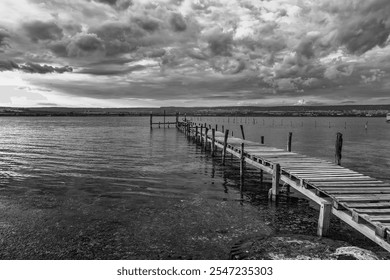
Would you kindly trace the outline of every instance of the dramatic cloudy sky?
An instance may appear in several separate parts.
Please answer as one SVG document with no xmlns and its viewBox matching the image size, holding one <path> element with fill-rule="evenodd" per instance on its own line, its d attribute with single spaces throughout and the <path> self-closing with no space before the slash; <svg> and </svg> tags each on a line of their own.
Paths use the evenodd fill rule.
<svg viewBox="0 0 390 280">
<path fill-rule="evenodd" d="M 329 104 L 390 104 L 390 0 L 158 0 L 0 0 L 0 106 L 69 106 L 88 107 L 187 106 Z"/>
</svg>

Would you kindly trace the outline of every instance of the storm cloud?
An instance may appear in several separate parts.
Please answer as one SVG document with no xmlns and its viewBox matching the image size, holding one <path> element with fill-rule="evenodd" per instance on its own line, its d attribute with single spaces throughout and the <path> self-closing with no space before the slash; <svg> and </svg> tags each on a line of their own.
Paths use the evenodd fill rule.
<svg viewBox="0 0 390 280">
<path fill-rule="evenodd" d="M 25 31 L 26 32 L 28 37 L 34 42 L 38 42 L 40 40 L 57 40 L 62 38 L 63 36 L 63 30 L 54 22 L 45 22 L 37 20 L 31 22 L 25 23 L 22 26 Z"/>
<path fill-rule="evenodd" d="M 42 65 L 34 63 L 29 62 L 24 64 L 18 64 L 12 61 L 8 60 L 2 61 L 0 59 L 0 71 L 8 71 L 19 70 L 28 73 L 44 74 L 53 73 L 59 73 L 72 72 L 73 70 L 72 68 L 68 66 L 60 67 L 55 67 L 47 65 Z"/>
<path fill-rule="evenodd" d="M 317 98 L 323 102 L 347 102 L 343 98 L 360 100 L 369 86 L 371 90 L 367 100 L 379 100 L 390 87 L 390 18 L 390 2 L 386 0 L 349 0 L 345 1 L 309 0 L 240 1 L 236 0 L 75 0 L 71 1 L 51 0 L 3 0 L 0 5 L 0 72 L 15 71 L 29 74 L 27 80 L 40 88 L 53 88 L 52 94 L 68 95 L 92 98 L 99 100 L 135 98 L 141 100 L 142 96 L 154 104 L 161 104 L 162 100 L 180 103 L 180 100 L 223 100 L 236 104 L 237 100 L 245 98 L 261 102 L 286 99 L 292 105 L 304 99 L 307 104 L 318 102 L 307 98 Z M 54 85 L 49 78 L 51 73 L 70 73 L 61 76 Z M 102 84 L 106 86 L 104 98 L 96 88 Z M 70 86 L 71 81 L 77 83 L 80 90 Z M 180 97 L 186 92 L 192 94 Z"/>
</svg>

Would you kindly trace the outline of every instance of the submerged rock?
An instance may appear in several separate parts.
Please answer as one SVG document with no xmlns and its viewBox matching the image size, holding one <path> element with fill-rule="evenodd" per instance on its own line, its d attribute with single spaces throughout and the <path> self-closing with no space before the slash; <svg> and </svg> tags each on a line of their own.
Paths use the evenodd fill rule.
<svg viewBox="0 0 390 280">
<path fill-rule="evenodd" d="M 357 247 L 351 246 L 347 246 L 349 247 L 343 247 L 337 248 L 335 253 L 333 254 L 337 259 L 342 260 L 379 260 L 380 258 L 371 251 Z"/>
<path fill-rule="evenodd" d="M 240 241 L 233 245 L 230 254 L 230 259 L 243 259 L 286 260 L 325 260 L 348 259 L 364 259 L 369 260 L 380 259 L 375 254 L 370 251 L 356 247 L 353 247 L 349 244 L 343 241 L 339 241 L 326 238 L 320 238 L 315 236 L 284 234 L 286 235 L 267 236 L 263 236 Z"/>
</svg>

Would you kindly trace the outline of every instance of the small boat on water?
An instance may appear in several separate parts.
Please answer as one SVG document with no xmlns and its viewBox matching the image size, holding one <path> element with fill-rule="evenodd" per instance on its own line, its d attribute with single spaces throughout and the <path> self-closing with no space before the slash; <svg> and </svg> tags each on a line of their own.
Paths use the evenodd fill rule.
<svg viewBox="0 0 390 280">
<path fill-rule="evenodd" d="M 386 122 L 390 122 L 390 113 L 387 113 L 386 118 Z"/>
</svg>

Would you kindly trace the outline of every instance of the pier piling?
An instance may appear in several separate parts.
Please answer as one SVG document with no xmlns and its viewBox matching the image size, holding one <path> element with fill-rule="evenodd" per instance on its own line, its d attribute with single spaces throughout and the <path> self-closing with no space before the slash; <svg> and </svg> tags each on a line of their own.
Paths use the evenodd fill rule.
<svg viewBox="0 0 390 280">
<path fill-rule="evenodd" d="M 291 152 L 292 137 L 292 132 L 289 132 L 288 140 L 287 147 L 287 151 L 290 152 Z"/>
<path fill-rule="evenodd" d="M 222 164 L 225 165 L 226 153 L 227 144 L 229 143 L 227 143 L 229 132 L 229 131 L 227 128 L 224 135 L 224 142 L 222 156 Z"/>
<path fill-rule="evenodd" d="M 215 129 L 212 129 L 212 133 L 211 146 L 211 155 L 214 156 L 215 154 Z"/>
<path fill-rule="evenodd" d="M 280 187 L 279 183 L 280 179 L 280 164 L 276 163 L 273 167 L 272 180 L 272 187 L 270 190 L 269 195 L 269 199 L 273 201 L 276 201 L 276 199 L 280 192 Z"/>
<path fill-rule="evenodd" d="M 319 218 L 318 222 L 317 235 L 321 237 L 327 235 L 329 229 L 332 204 L 329 202 L 322 202 L 320 206 L 320 211 Z"/>
<path fill-rule="evenodd" d="M 240 125 L 241 132 L 242 136 L 242 139 L 245 140 L 245 137 L 243 125 Z"/>
<path fill-rule="evenodd" d="M 335 161 L 337 165 L 341 165 L 342 151 L 343 140 L 343 136 L 342 133 L 338 132 L 336 135 L 335 153 Z"/>
</svg>

